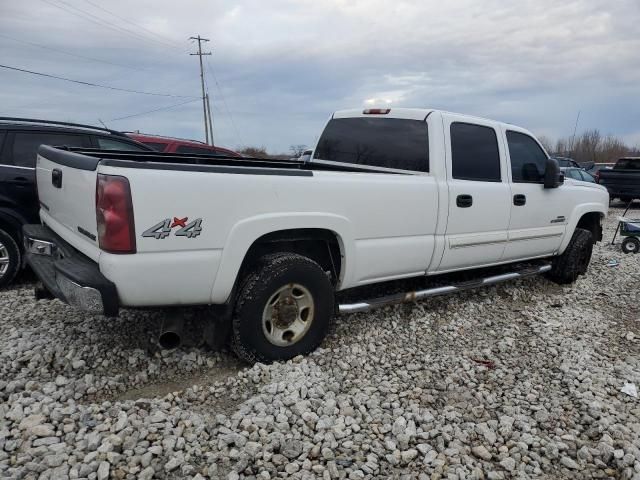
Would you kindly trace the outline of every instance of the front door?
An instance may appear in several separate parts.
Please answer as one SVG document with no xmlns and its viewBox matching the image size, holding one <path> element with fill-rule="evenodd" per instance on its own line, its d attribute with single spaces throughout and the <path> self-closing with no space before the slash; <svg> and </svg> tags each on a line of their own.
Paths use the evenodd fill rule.
<svg viewBox="0 0 640 480">
<path fill-rule="evenodd" d="M 544 174 L 548 157 L 536 140 L 525 132 L 507 128 L 504 132 L 510 165 L 511 185 L 511 204 L 512 211 L 509 229 L 509 240 L 504 256 L 506 260 L 515 260 L 552 255 L 559 249 L 566 227 L 567 221 L 571 214 L 571 201 L 567 187 L 544 189 Z"/>
<path fill-rule="evenodd" d="M 510 210 L 510 190 L 505 167 L 506 163 L 503 143 L 498 141 L 500 133 L 492 122 L 474 119 L 471 123 L 468 118 L 449 114 L 443 114 L 443 122 L 446 146 L 446 158 L 449 201 L 444 253 L 438 271 L 442 272 L 497 263 L 501 261 L 508 238 L 508 230 Z"/>
</svg>

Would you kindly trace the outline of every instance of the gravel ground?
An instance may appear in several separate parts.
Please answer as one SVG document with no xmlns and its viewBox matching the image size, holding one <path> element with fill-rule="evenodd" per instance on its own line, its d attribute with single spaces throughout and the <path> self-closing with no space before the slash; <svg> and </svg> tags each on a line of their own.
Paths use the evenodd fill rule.
<svg viewBox="0 0 640 480">
<path fill-rule="evenodd" d="M 161 321 L 161 313 L 128 311 L 117 321 L 86 315 L 57 302 L 35 301 L 32 296 L 33 280 L 25 276 L 19 284 L 0 294 L 0 479 L 87 479 L 336 478 L 607 478 L 640 479 L 640 400 L 621 391 L 627 382 L 640 387 L 640 255 L 624 256 L 617 246 L 597 245 L 588 274 L 573 285 L 560 287 L 542 278 L 532 278 L 473 292 L 341 318 L 321 349 L 308 356 L 284 363 L 246 367 L 229 353 L 211 353 L 195 345 L 171 352 L 149 352 L 149 342 Z M 610 241 L 620 209 L 611 209 L 604 238 Z M 620 265 L 606 266 L 614 258 Z"/>
</svg>

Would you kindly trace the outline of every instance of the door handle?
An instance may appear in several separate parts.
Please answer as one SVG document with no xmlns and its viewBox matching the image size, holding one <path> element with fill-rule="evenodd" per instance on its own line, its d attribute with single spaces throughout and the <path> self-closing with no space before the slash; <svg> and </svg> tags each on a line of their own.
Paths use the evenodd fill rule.
<svg viewBox="0 0 640 480">
<path fill-rule="evenodd" d="M 62 171 L 59 169 L 53 169 L 52 172 L 52 185 L 56 188 L 61 188 L 62 184 Z"/>
<path fill-rule="evenodd" d="M 526 203 L 526 196 L 523 194 L 517 194 L 513 196 L 513 204 L 516 206 L 524 206 Z"/>
<path fill-rule="evenodd" d="M 462 194 L 457 196 L 456 201 L 456 205 L 461 208 L 466 208 L 471 207 L 473 203 L 473 199 L 471 195 L 466 194 Z"/>
<path fill-rule="evenodd" d="M 9 183 L 18 186 L 28 186 L 30 183 L 29 179 L 25 177 L 15 177 L 13 178 L 6 183 Z"/>
</svg>

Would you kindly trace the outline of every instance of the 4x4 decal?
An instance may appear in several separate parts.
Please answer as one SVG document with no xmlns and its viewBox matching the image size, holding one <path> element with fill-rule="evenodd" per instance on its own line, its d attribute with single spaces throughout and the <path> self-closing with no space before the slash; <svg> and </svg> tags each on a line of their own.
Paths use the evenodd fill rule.
<svg viewBox="0 0 640 480">
<path fill-rule="evenodd" d="M 175 227 L 180 227 L 173 235 L 190 238 L 194 238 L 200 235 L 202 231 L 202 218 L 198 218 L 188 223 L 188 217 L 181 218 L 173 217 L 173 221 L 171 218 L 167 218 L 156 224 L 143 232 L 142 237 L 151 237 L 157 239 L 163 239 L 168 237 L 172 232 Z"/>
</svg>

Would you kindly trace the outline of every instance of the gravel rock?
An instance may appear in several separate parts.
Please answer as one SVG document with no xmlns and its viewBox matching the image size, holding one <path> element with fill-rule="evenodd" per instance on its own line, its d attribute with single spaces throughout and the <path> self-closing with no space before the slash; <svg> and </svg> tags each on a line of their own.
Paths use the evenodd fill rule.
<svg viewBox="0 0 640 480">
<path fill-rule="evenodd" d="M 482 446 L 476 446 L 472 448 L 472 453 L 477 457 L 487 461 L 491 460 L 492 456 L 492 454 L 488 451 L 486 447 Z"/>
<path fill-rule="evenodd" d="M 640 474 L 640 403 L 619 390 L 626 383 L 640 384 L 640 316 L 640 289 L 628 288 L 639 281 L 640 255 L 622 255 L 619 248 L 605 243 L 596 244 L 589 272 L 572 285 L 558 286 L 539 276 L 480 290 L 341 317 L 322 347 L 308 356 L 271 364 L 242 365 L 230 353 L 204 351 L 198 344 L 207 310 L 187 310 L 186 347 L 172 351 L 149 351 L 166 312 L 125 310 L 117 320 L 91 316 L 56 301 L 34 301 L 33 280 L 27 275 L 0 295 L 0 479 L 170 480 L 306 478 L 338 479 L 513 478 L 632 479 Z M 341 301 L 419 288 L 442 280 L 436 278 L 339 293 Z M 611 239 L 620 210 L 613 207 L 605 226 L 605 240 Z M 611 258 L 620 262 L 615 268 L 606 266 Z"/>
</svg>

